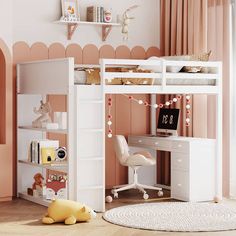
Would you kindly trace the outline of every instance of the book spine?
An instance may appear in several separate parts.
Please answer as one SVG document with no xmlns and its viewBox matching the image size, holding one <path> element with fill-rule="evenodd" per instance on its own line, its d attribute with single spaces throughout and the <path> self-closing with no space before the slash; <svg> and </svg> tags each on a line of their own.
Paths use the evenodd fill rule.
<svg viewBox="0 0 236 236">
<path fill-rule="evenodd" d="M 37 147 L 38 145 L 37 149 L 38 147 L 38 164 L 41 164 L 42 163 L 41 156 L 41 146 L 39 141 Z"/>
<path fill-rule="evenodd" d="M 36 146 L 36 155 L 37 163 L 40 164 L 40 155 L 39 157 L 40 152 L 39 141 L 37 141 Z"/>
<path fill-rule="evenodd" d="M 94 7 L 92 6 L 88 7 L 87 8 L 87 21 L 89 22 L 93 22 L 94 18 Z"/>
<path fill-rule="evenodd" d="M 32 153 L 33 155 L 33 144 L 31 140 L 30 147 L 30 162 L 33 162 L 32 157 L 33 159 Z"/>
<path fill-rule="evenodd" d="M 104 9 L 105 8 L 101 7 L 100 14 L 100 22 L 104 22 Z"/>
<path fill-rule="evenodd" d="M 94 22 L 97 22 L 97 7 L 95 7 L 95 13 Z"/>
<path fill-rule="evenodd" d="M 35 163 L 35 141 L 32 141 L 32 162 Z"/>
<path fill-rule="evenodd" d="M 100 22 L 100 7 L 97 7 L 97 22 Z"/>
</svg>

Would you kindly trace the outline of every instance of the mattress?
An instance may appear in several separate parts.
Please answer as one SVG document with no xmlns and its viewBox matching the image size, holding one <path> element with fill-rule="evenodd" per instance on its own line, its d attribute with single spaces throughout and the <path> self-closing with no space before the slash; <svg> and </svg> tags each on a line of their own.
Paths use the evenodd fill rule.
<svg viewBox="0 0 236 236">
<path fill-rule="evenodd" d="M 215 80 L 213 79 L 198 79 L 194 78 L 188 79 L 172 78 L 168 79 L 170 78 L 166 79 L 166 84 L 169 85 L 174 85 L 178 86 L 185 85 L 215 85 Z M 85 71 L 75 71 L 74 76 L 74 83 L 77 84 L 86 84 L 86 80 L 87 80 Z M 161 85 L 162 83 L 162 79 L 155 79 L 154 81 L 154 85 Z M 129 79 L 130 81 L 133 79 Z M 141 83 L 140 85 L 142 85 Z M 144 83 L 143 85 L 145 85 Z"/>
</svg>

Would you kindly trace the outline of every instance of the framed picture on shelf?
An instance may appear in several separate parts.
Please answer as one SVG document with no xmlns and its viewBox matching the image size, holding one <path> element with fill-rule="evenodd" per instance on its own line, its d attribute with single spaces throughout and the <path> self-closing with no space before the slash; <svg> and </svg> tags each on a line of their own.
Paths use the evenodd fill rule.
<svg viewBox="0 0 236 236">
<path fill-rule="evenodd" d="M 76 0 L 61 0 L 62 10 L 62 16 L 64 20 L 73 21 L 79 20 L 80 18 L 79 14 L 79 10 L 78 1 Z"/>
</svg>

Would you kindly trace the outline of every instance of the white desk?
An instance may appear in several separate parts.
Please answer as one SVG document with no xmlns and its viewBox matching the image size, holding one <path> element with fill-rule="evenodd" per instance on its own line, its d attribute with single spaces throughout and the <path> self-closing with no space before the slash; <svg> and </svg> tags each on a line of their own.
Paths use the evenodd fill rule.
<svg viewBox="0 0 236 236">
<path fill-rule="evenodd" d="M 141 136 L 134 136 L 132 135 L 128 137 L 128 142 L 129 146 L 146 148 L 154 150 L 166 151 L 171 152 L 171 196 L 172 198 L 184 201 L 206 201 L 213 200 L 215 195 L 215 149 L 216 141 L 213 139 L 205 139 L 186 137 L 159 137 L 147 135 Z"/>
</svg>

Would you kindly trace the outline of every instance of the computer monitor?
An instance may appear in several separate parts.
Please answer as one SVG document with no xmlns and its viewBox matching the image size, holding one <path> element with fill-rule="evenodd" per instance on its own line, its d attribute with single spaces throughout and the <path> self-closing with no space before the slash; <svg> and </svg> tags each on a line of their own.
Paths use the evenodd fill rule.
<svg viewBox="0 0 236 236">
<path fill-rule="evenodd" d="M 169 109 L 161 108 L 159 114 L 157 129 L 157 132 L 161 133 L 165 133 L 167 135 L 177 135 L 177 131 L 179 115 L 179 109 Z"/>
</svg>

